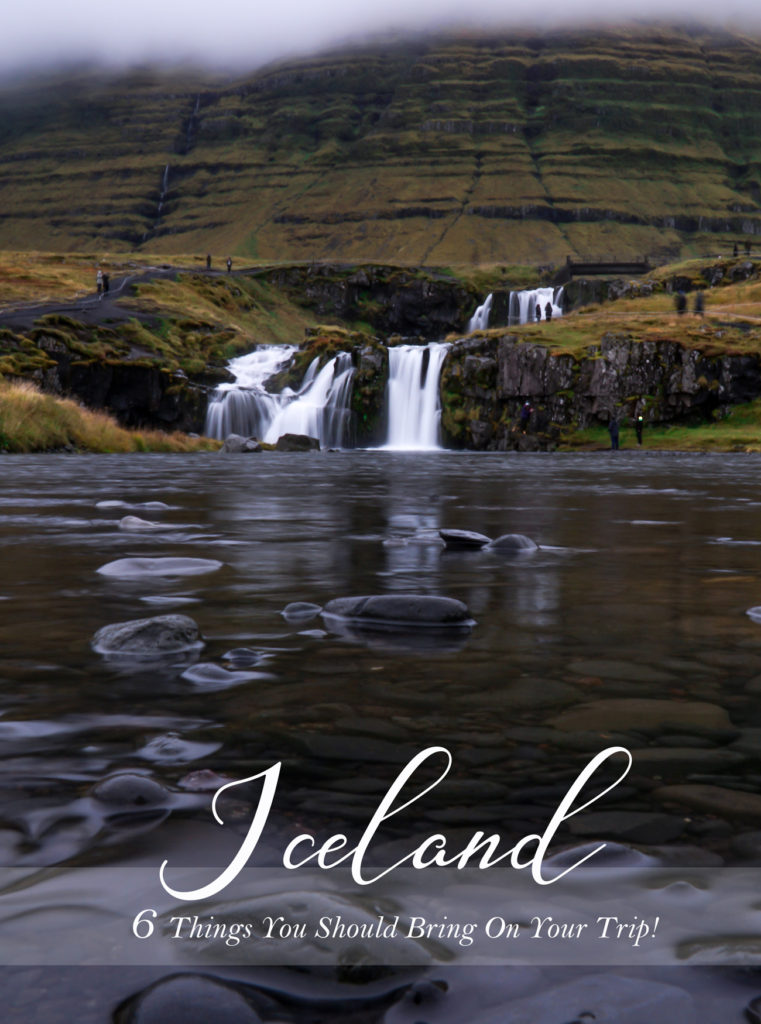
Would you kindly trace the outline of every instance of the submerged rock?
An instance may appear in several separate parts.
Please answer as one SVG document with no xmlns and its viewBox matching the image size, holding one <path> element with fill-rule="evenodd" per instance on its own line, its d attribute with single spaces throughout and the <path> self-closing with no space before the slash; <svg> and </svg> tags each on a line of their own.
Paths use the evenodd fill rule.
<svg viewBox="0 0 761 1024">
<path fill-rule="evenodd" d="M 119 529 L 126 531 L 147 531 L 167 528 L 163 524 L 143 519 L 137 516 L 129 515 L 122 518 L 118 524 Z"/>
<path fill-rule="evenodd" d="M 454 529 L 443 529 L 439 531 L 439 535 L 448 548 L 456 550 L 469 550 L 480 549 L 491 543 L 491 539 L 484 535 L 476 532 Z"/>
<path fill-rule="evenodd" d="M 255 680 L 267 680 L 273 678 L 270 674 L 245 670 L 229 670 L 212 663 L 200 663 L 192 666 L 183 672 L 181 677 L 201 689 L 208 691 L 221 690 Z"/>
<path fill-rule="evenodd" d="M 165 978 L 147 988 L 120 1006 L 115 1013 L 115 1021 L 119 1024 L 214 1024 L 260 1024 L 261 1017 L 239 991 L 223 981 L 202 975 L 180 974 Z"/>
<path fill-rule="evenodd" d="M 466 605 L 456 599 L 424 595 L 398 595 L 368 596 L 336 599 L 328 603 L 322 611 L 326 626 L 334 633 L 353 641 L 378 647 L 402 649 L 420 653 L 432 651 L 441 652 L 458 650 L 466 641 L 474 624 Z"/>
<path fill-rule="evenodd" d="M 291 602 L 280 613 L 287 622 L 303 622 L 312 619 L 322 611 L 322 607 L 313 603 L 307 602 Z"/>
<path fill-rule="evenodd" d="M 144 576 L 174 576 L 199 575 L 214 571 L 222 567 L 222 562 L 210 559 L 168 557 L 138 557 L 118 559 L 105 564 L 96 570 L 100 575 L 122 578 L 138 578 Z"/>
<path fill-rule="evenodd" d="M 133 772 L 121 772 L 108 777 L 96 784 L 92 791 L 92 796 L 102 803 L 118 806 L 122 808 L 133 807 L 154 807 L 166 805 L 172 798 L 171 792 L 152 778 Z"/>
<path fill-rule="evenodd" d="M 538 545 L 530 538 L 524 535 L 518 534 L 505 534 L 494 540 L 490 544 L 490 548 L 501 553 L 506 553 L 510 554 L 515 553 L 521 554 L 534 552 L 538 549 Z"/>
<path fill-rule="evenodd" d="M 424 595 L 390 594 L 333 599 L 324 607 L 323 616 L 347 619 L 367 625 L 394 626 L 406 628 L 429 627 L 443 627 L 470 628 L 473 624 L 467 606 L 462 602 L 453 598 Z"/>
<path fill-rule="evenodd" d="M 589 974 L 569 982 L 511 1002 L 474 1018 L 473 1024 L 578 1024 L 595 1021 L 610 1024 L 640 1024 L 644 1021 L 654 1024 L 696 1024 L 698 1019 L 696 1006 L 691 996 L 684 990 L 673 985 L 639 978 L 631 978 L 606 972 L 597 975 Z"/>
<path fill-rule="evenodd" d="M 98 630 L 93 637 L 92 646 L 98 653 L 148 658 L 184 652 L 200 648 L 204 645 L 198 626 L 194 620 L 184 615 L 171 614 L 107 625 Z"/>
</svg>

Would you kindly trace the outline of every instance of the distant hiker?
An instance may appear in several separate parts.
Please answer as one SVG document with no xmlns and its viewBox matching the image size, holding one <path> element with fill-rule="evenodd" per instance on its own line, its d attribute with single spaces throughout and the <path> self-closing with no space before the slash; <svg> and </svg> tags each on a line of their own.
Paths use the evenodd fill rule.
<svg viewBox="0 0 761 1024">
<path fill-rule="evenodd" d="M 676 310 L 679 315 L 685 314 L 687 306 L 687 301 L 685 293 L 681 290 L 678 290 L 676 297 Z"/>
<path fill-rule="evenodd" d="M 541 320 L 541 307 L 539 303 L 537 303 L 535 309 L 536 322 L 540 322 Z"/>
<path fill-rule="evenodd" d="M 635 431 L 638 445 L 642 446 L 642 441 L 643 427 L 644 423 L 642 415 L 638 415 L 635 421 Z"/>
<path fill-rule="evenodd" d="M 545 317 L 547 321 L 551 321 L 552 317 L 552 304 L 548 301 L 545 307 Z"/>
<path fill-rule="evenodd" d="M 531 414 L 533 410 L 529 402 L 527 400 L 523 405 L 520 412 L 520 424 L 523 435 L 526 433 Z"/>
<path fill-rule="evenodd" d="M 97 269 L 96 282 L 97 293 L 100 299 L 102 294 L 103 286 L 103 275 L 101 269 Z"/>
<path fill-rule="evenodd" d="M 102 273 L 102 282 L 103 294 L 104 296 L 108 295 L 109 291 L 110 283 L 110 278 L 108 273 Z"/>
<path fill-rule="evenodd" d="M 211 255 L 207 253 L 206 260 L 206 266 L 207 270 L 211 270 L 212 259 Z"/>
<path fill-rule="evenodd" d="M 695 296 L 694 303 L 694 314 L 699 316 L 703 316 L 704 310 L 704 303 L 703 294 L 702 290 L 698 290 Z"/>
<path fill-rule="evenodd" d="M 227 267 L 227 272 L 230 273 L 232 265 L 232 260 L 230 256 L 228 256 L 227 259 L 226 263 Z"/>
<path fill-rule="evenodd" d="M 733 256 L 736 257 L 738 256 L 738 246 L 736 241 L 733 246 Z"/>
<path fill-rule="evenodd" d="M 609 421 L 608 428 L 611 441 L 611 450 L 619 450 L 619 424 L 617 419 L 614 414 Z"/>
</svg>

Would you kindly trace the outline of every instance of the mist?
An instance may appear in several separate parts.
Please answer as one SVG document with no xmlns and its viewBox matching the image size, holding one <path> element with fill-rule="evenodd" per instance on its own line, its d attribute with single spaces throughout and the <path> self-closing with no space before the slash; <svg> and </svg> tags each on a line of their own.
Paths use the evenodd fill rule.
<svg viewBox="0 0 761 1024">
<path fill-rule="evenodd" d="M 390 0 L 370 5 L 348 0 L 281 0 L 269 4 L 248 0 L 187 0 L 183 4 L 138 0 L 117 5 L 71 0 L 64 4 L 47 0 L 28 0 L 4 10 L 3 47 L 0 56 L 0 75 L 31 73 L 77 62 L 122 65 L 140 62 L 191 63 L 217 68 L 250 69 L 274 60 L 360 42 L 377 35 L 414 33 L 463 28 L 491 30 L 498 28 L 544 31 L 570 26 L 655 19 L 671 23 L 702 23 L 735 30 L 759 31 L 761 27 L 758 0 L 730 0 L 720 6 L 694 0 L 546 0 L 540 8 L 534 0 L 473 0 L 464 16 L 462 0 Z"/>
</svg>

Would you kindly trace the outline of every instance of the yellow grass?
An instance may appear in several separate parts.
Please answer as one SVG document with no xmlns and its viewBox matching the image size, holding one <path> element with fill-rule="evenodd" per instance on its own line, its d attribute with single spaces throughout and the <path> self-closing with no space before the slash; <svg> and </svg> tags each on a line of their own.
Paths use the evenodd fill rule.
<svg viewBox="0 0 761 1024">
<path fill-rule="evenodd" d="M 167 433 L 155 430 L 128 430 L 121 427 L 106 413 L 88 410 L 69 399 L 64 399 L 42 393 L 29 383 L 9 383 L 0 381 L 0 451 L 19 453 L 62 450 L 74 450 L 103 453 L 116 452 L 183 452 L 216 450 L 220 443 L 207 438 L 192 438 L 179 432 Z"/>
</svg>

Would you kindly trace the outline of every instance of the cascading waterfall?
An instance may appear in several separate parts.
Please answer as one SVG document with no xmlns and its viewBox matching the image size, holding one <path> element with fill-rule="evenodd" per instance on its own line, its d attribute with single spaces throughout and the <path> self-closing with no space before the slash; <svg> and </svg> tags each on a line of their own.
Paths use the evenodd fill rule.
<svg viewBox="0 0 761 1024">
<path fill-rule="evenodd" d="M 282 396 L 268 393 L 264 387 L 265 381 L 288 362 L 296 350 L 294 346 L 263 346 L 250 353 L 232 360 L 227 367 L 235 378 L 235 382 L 222 384 L 216 388 L 208 407 L 204 432 L 207 436 L 223 439 L 232 433 L 262 438 L 279 411 Z"/>
<path fill-rule="evenodd" d="M 449 346 L 445 343 L 430 343 L 424 346 L 399 345 L 389 349 L 389 377 L 387 389 L 388 427 L 387 448 L 412 450 L 435 449 L 439 447 L 440 402 L 439 395 L 439 383 L 442 365 Z"/>
<path fill-rule="evenodd" d="M 229 363 L 236 382 L 218 385 L 207 410 L 205 429 L 206 436 L 223 439 L 232 433 L 274 443 L 285 433 L 302 434 L 318 438 L 322 447 L 344 447 L 349 439 L 351 387 L 354 370 L 351 355 L 343 351 L 319 370 L 319 359 L 312 360 L 298 392 L 286 387 L 280 394 L 271 394 L 265 388 L 266 381 L 289 361 L 296 350 L 294 346 L 264 346 Z M 445 342 L 425 345 L 399 345 L 389 349 L 389 376 L 386 395 L 388 422 L 386 448 L 413 450 L 438 449 L 440 416 L 439 381 L 448 346 Z"/>
<path fill-rule="evenodd" d="M 467 332 L 471 333 L 478 330 L 487 330 L 493 299 L 491 292 L 487 297 L 482 305 L 478 306 L 475 312 L 468 322 Z"/>
<path fill-rule="evenodd" d="M 207 411 L 205 430 L 207 436 L 223 439 L 231 433 L 256 437 L 268 443 L 274 443 L 285 433 L 304 434 L 318 438 L 322 447 L 341 447 L 346 443 L 350 416 L 349 404 L 353 371 L 351 355 L 341 352 L 318 372 L 319 359 L 312 361 L 297 392 L 287 387 L 279 394 L 270 394 L 264 387 L 265 381 L 286 364 L 296 350 L 294 346 L 264 346 L 249 354 L 231 361 L 229 368 L 236 378 L 235 383 L 218 385 Z"/>
<path fill-rule="evenodd" d="M 508 325 L 512 326 L 536 321 L 536 307 L 539 306 L 542 320 L 546 319 L 546 304 L 550 302 L 553 319 L 563 315 L 563 308 L 562 304 L 563 288 L 544 287 L 535 289 L 524 290 L 510 293 L 509 306 Z"/>
<path fill-rule="evenodd" d="M 343 447 L 347 439 L 350 415 L 351 380 L 354 372 L 351 355 L 341 351 L 315 375 L 317 360 L 312 362 L 299 392 L 289 401 L 285 394 L 276 397 L 286 399 L 264 434 L 263 441 L 274 444 L 285 433 L 301 434 L 318 438 L 322 447 Z M 313 378 L 308 380 L 311 372 Z"/>
</svg>

